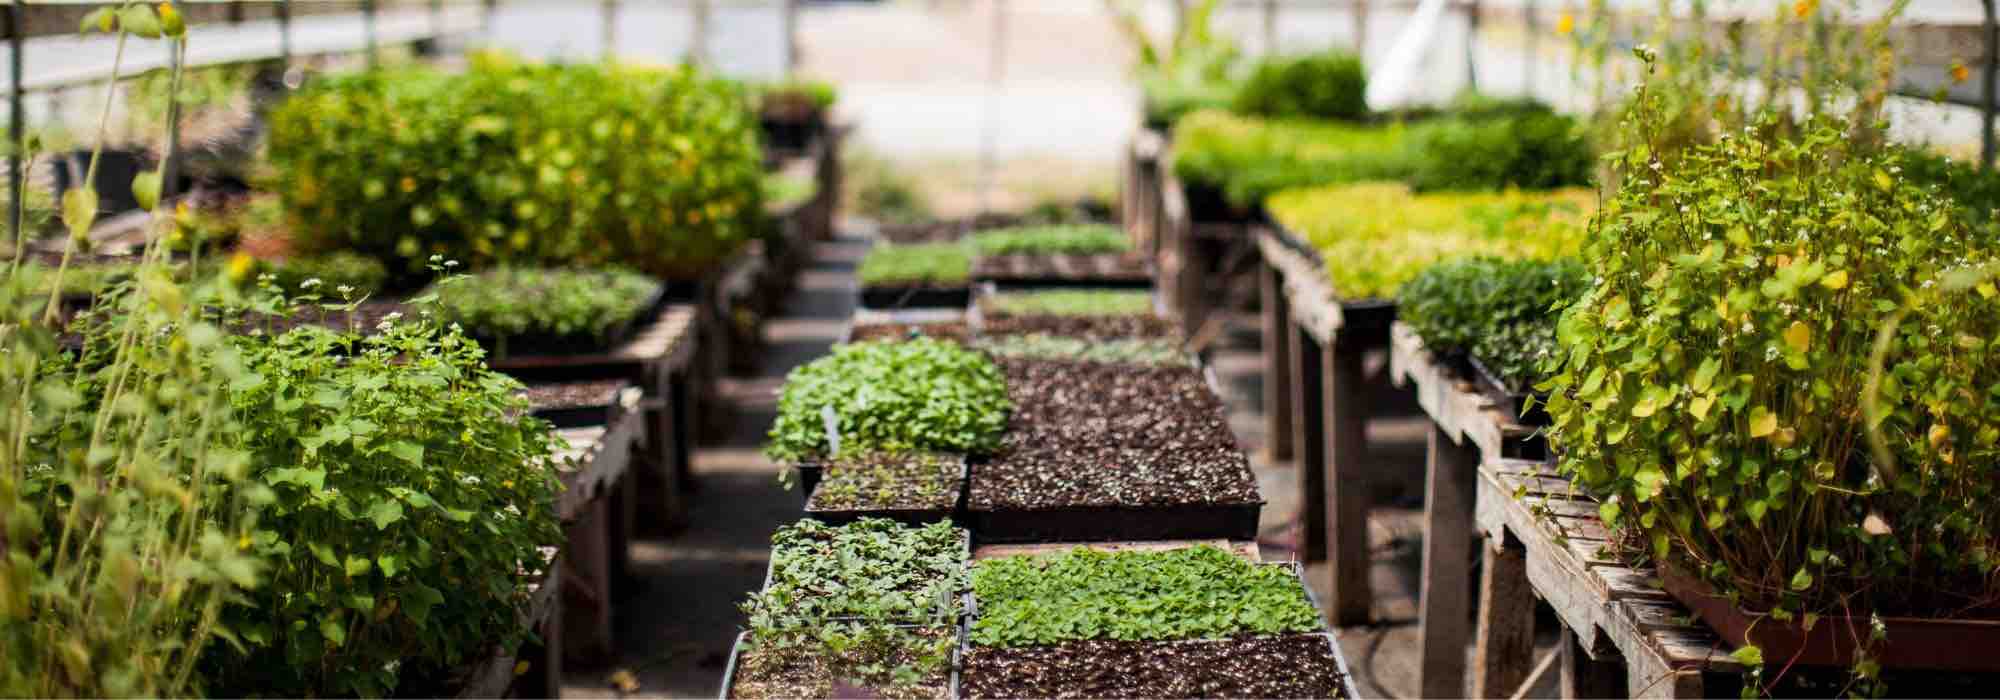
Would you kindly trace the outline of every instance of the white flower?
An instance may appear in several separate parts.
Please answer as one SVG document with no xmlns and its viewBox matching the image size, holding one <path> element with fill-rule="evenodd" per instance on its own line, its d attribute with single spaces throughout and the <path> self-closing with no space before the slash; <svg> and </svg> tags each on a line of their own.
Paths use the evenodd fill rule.
<svg viewBox="0 0 2000 700">
<path fill-rule="evenodd" d="M 429 262 L 436 263 L 441 262 L 444 257 L 440 254 L 434 254 L 429 257 Z"/>
<path fill-rule="evenodd" d="M 310 278 L 300 283 L 300 289 L 311 289 L 316 288 L 323 284 L 322 279 L 316 278 Z"/>
<path fill-rule="evenodd" d="M 1765 361 L 1768 362 L 1774 361 L 1778 357 L 1779 353 L 1778 349 L 1774 346 L 1768 346 L 1765 355 Z"/>
<path fill-rule="evenodd" d="M 342 284 L 335 289 L 339 294 L 346 295 L 352 293 L 355 289 L 349 285 Z"/>
<path fill-rule="evenodd" d="M 386 322 L 393 322 L 401 319 L 403 316 L 403 312 L 392 312 L 384 316 L 383 320 Z"/>
<path fill-rule="evenodd" d="M 520 516 L 521 512 L 518 507 L 512 504 L 508 504 L 504 509 L 506 513 L 512 516 Z"/>
<path fill-rule="evenodd" d="M 462 476 L 460 480 L 463 485 L 477 485 L 483 482 L 478 476 L 468 474 Z"/>
</svg>

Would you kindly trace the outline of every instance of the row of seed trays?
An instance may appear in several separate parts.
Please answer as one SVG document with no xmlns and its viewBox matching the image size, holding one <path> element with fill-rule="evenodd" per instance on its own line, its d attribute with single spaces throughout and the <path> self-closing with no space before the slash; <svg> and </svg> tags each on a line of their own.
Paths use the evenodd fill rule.
<svg viewBox="0 0 2000 700">
<path fill-rule="evenodd" d="M 480 53 L 460 72 L 404 64 L 356 74 L 320 75 L 273 108 L 254 193 L 161 199 L 162 169 L 147 169 L 129 184 L 146 224 L 139 239 L 100 240 L 101 198 L 89 187 L 64 192 L 54 235 L 28 229 L 0 284 L 0 392 L 11 397 L 0 425 L 0 540 L 15 565 L 0 570 L 0 694 L 12 696 L 275 696 L 498 695 L 522 671 L 547 677 L 553 665 L 517 654 L 534 643 L 558 645 L 548 623 L 571 560 L 564 530 L 580 499 L 610 488 L 578 478 L 590 463 L 631 448 L 635 436 L 605 423 L 632 410 L 633 348 L 675 315 L 663 300 L 763 230 L 757 124 L 738 86 L 689 70 L 652 70 L 607 64 L 546 66 Z M 185 49 L 188 33 L 170 4 L 129 3 L 95 12 L 85 27 Z M 568 427 L 605 428 L 598 438 L 573 438 Z M 134 83 L 162 90 L 182 82 L 175 78 Z"/>
<path fill-rule="evenodd" d="M 1211 382 L 1196 359 L 1181 349 L 1145 291 L 1069 290 L 982 293 L 962 315 L 884 315 L 888 322 L 855 325 L 846 344 L 788 377 L 767 451 L 805 488 L 807 517 L 775 535 L 768 584 L 743 605 L 750 619 L 720 691 L 725 698 L 857 695 L 899 697 L 1349 697 L 1345 664 L 1295 564 L 1258 562 L 1252 541 L 1262 500 Z"/>
<path fill-rule="evenodd" d="M 1111 224 L 1044 224 L 1001 227 L 973 230 L 957 240 L 904 243 L 881 243 L 872 248 L 858 268 L 861 307 L 875 309 L 934 308 L 966 308 L 977 285 L 988 284 L 1010 289 L 1060 287 L 1145 289 L 1151 286 L 1151 269 L 1146 257 L 1134 251 L 1128 235 Z"/>
</svg>

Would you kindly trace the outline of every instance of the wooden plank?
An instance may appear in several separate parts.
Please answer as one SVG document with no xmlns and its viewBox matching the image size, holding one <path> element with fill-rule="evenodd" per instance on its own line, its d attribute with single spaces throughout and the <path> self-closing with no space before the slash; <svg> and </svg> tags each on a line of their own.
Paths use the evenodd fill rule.
<svg viewBox="0 0 2000 700">
<path fill-rule="evenodd" d="M 1308 332 L 1287 321 L 1289 342 L 1288 352 L 1293 380 L 1285 390 L 1291 394 L 1295 413 L 1291 425 L 1295 450 L 1295 466 L 1300 498 L 1300 558 L 1307 562 L 1325 561 L 1327 557 L 1325 479 L 1326 471 L 1327 425 L 1321 388 L 1325 381 L 1321 347 Z"/>
<path fill-rule="evenodd" d="M 1535 647 L 1534 633 L 1535 605 L 1533 590 L 1526 573 L 1525 552 L 1519 541 L 1503 535 L 1499 537 L 1482 538 L 1483 561 L 1476 632 L 1471 698 L 1492 698 L 1510 695 L 1525 679 L 1534 663 Z"/>
<path fill-rule="evenodd" d="M 1280 272 L 1290 315 L 1321 343 L 1331 343 L 1344 324 L 1344 316 L 1322 269 L 1284 243 L 1277 232 L 1267 227 L 1258 227 L 1255 236 L 1258 250 L 1267 264 Z"/>
<path fill-rule="evenodd" d="M 1204 545 L 1218 547 L 1249 561 L 1262 562 L 1261 551 L 1256 541 L 1206 540 L 1178 540 L 1017 544 L 991 544 L 978 546 L 973 549 L 972 558 L 978 560 L 1015 556 L 1031 556 L 1061 553 L 1079 547 L 1106 552 L 1135 551 L 1166 551 Z"/>
<path fill-rule="evenodd" d="M 1294 456 L 1293 411 L 1293 367 L 1288 316 L 1278 271 L 1268 265 L 1261 265 L 1259 271 L 1262 331 L 1265 370 L 1261 389 L 1264 401 L 1269 458 L 1275 461 L 1291 460 Z"/>
<path fill-rule="evenodd" d="M 611 595 L 611 570 L 609 521 L 611 517 L 609 498 L 593 500 L 576 521 L 565 526 L 564 580 L 561 613 L 566 634 L 562 642 L 562 651 L 568 658 L 583 661 L 604 658 L 614 653 Z"/>
<path fill-rule="evenodd" d="M 1608 596 L 1602 589 L 1599 580 L 1581 575 L 1586 566 L 1554 543 L 1551 534 L 1544 530 L 1537 517 L 1499 485 L 1494 474 L 1481 470 L 1478 517 L 1489 536 L 1503 530 L 1517 537 L 1524 545 L 1529 579 L 1537 594 L 1548 603 L 1567 628 L 1578 635 L 1580 645 L 1587 650 L 1599 649 L 1602 641 L 1599 632 Z"/>
<path fill-rule="evenodd" d="M 1365 624 L 1371 619 L 1372 595 L 1369 573 L 1371 566 L 1367 539 L 1368 511 L 1365 465 L 1366 442 L 1365 425 L 1369 415 L 1362 350 L 1335 343 L 1322 346 L 1327 469 L 1323 485 L 1327 511 L 1326 544 L 1328 551 L 1328 604 L 1335 627 Z"/>
<path fill-rule="evenodd" d="M 1623 697 L 1627 691 L 1623 670 L 1615 659 L 1593 659 L 1579 641 L 1576 635 L 1567 629 L 1563 636 L 1561 654 L 1561 697 L 1567 700 L 1590 698 L 1614 698 Z"/>
<path fill-rule="evenodd" d="M 1423 697 L 1447 698 L 1465 695 L 1465 648 L 1471 632 L 1468 628 L 1471 605 L 1465 583 L 1468 578 L 1472 536 L 1471 519 L 1478 459 L 1475 448 L 1453 443 L 1442 428 L 1434 425 L 1429 432 L 1423 558 L 1420 591 L 1420 687 Z"/>
</svg>

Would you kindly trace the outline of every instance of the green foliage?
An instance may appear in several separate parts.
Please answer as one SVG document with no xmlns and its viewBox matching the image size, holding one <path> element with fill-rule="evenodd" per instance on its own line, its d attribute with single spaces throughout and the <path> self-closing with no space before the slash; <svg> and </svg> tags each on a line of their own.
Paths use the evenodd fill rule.
<svg viewBox="0 0 2000 700">
<path fill-rule="evenodd" d="M 1515 187 L 1535 189 L 1590 185 L 1597 164 L 1583 128 L 1571 117 L 1545 112 L 1526 112 L 1482 119 L 1454 118 L 1426 124 L 1421 137 L 1416 142 L 1420 158 L 1409 183 L 1421 190 L 1464 190 Z"/>
<path fill-rule="evenodd" d="M 1003 374 L 988 358 L 949 341 L 917 338 L 899 342 L 870 342 L 837 346 L 832 354 L 793 370 L 787 377 L 765 451 L 773 460 L 788 461 L 833 456 L 821 410 L 831 410 L 836 420 L 842 454 L 850 450 L 921 451 L 984 454 L 996 448 L 1011 405 L 1006 397 Z"/>
<path fill-rule="evenodd" d="M 965 240 L 977 256 L 1052 254 L 1075 254 L 1080 255 L 1127 252 L 1132 248 L 1130 238 L 1118 227 L 1106 224 L 1053 224 L 985 230 L 973 233 Z"/>
<path fill-rule="evenodd" d="M 1143 97 L 1145 118 L 1148 126 L 1163 129 L 1171 127 L 1185 114 L 1202 109 L 1225 109 L 1233 101 L 1240 72 L 1241 53 L 1231 40 L 1212 30 L 1212 20 L 1220 5 L 1219 0 L 1201 0 L 1188 7 L 1176 27 L 1176 33 L 1165 43 L 1156 43 L 1143 18 L 1144 4 L 1128 0 L 1107 3 L 1114 24 L 1137 49 L 1136 75 Z"/>
<path fill-rule="evenodd" d="M 659 70 L 600 64 L 533 65 L 483 57 L 464 73 L 450 74 L 416 66 L 319 79 L 272 113 L 268 152 L 302 244 L 312 250 L 350 250 L 382 260 L 398 275 L 421 272 L 432 254 L 458 260 L 476 270 L 501 264 L 558 266 L 618 263 L 658 276 L 695 276 L 757 235 L 761 224 L 761 159 L 754 122 L 737 87 L 689 69 Z"/>
<path fill-rule="evenodd" d="M 1997 238 L 1991 229 L 1970 227 L 1949 202 L 1903 178 L 1896 154 L 1872 153 L 1840 121 L 1816 120 L 1790 127 L 1768 114 L 1752 128 L 1664 160 L 1643 144 L 1614 154 L 1626 174 L 1621 191 L 1592 226 L 1585 257 L 1600 283 L 1561 318 L 1562 361 L 1550 382 L 1554 437 L 1565 451 L 1564 470 L 1605 499 L 1604 516 L 1652 556 L 1705 578 L 1747 610 L 1772 610 L 1778 616 L 1848 611 L 1949 616 L 2000 599 L 1992 508 L 2000 430 L 2000 364 L 1994 354 L 2000 319 L 1991 273 Z M 1670 103 L 1643 91 L 1628 119 L 1640 137 L 1672 137 Z"/>
<path fill-rule="evenodd" d="M 1556 322 L 1562 310 L 1586 293 L 1591 283 L 1583 265 L 1574 260 L 1540 261 L 1530 260 L 1512 261 L 1486 256 L 1478 256 L 1439 263 L 1421 271 L 1398 290 L 1398 319 L 1408 324 L 1434 353 L 1475 357 L 1515 391 L 1524 390 L 1542 381 L 1538 366 L 1556 353 Z"/>
<path fill-rule="evenodd" d="M 1190 355 L 1175 343 L 1163 340 L 1144 338 L 1124 338 L 1096 341 L 1087 339 L 1038 333 L 983 338 L 974 344 L 977 349 L 997 357 L 1014 357 L 1079 360 L 1104 363 L 1192 367 Z"/>
<path fill-rule="evenodd" d="M 437 296 L 439 319 L 444 322 L 461 324 L 471 336 L 490 341 L 501 341 L 509 337 L 530 336 L 602 340 L 611 329 L 636 319 L 644 311 L 660 283 L 645 275 L 617 269 L 552 269 L 500 268 L 471 276 L 445 279 L 429 290 Z"/>
<path fill-rule="evenodd" d="M 1595 205 L 1594 194 L 1581 190 L 1559 190 L 1545 193 L 1505 192 L 1415 194 L 1402 185 L 1370 183 L 1283 192 L 1271 198 L 1266 205 L 1274 220 L 1319 250 L 1336 294 L 1347 300 L 1394 298 L 1400 286 L 1434 263 L 1458 256 L 1480 254 L 1506 258 L 1545 259 L 1575 255 L 1585 223 Z"/>
<path fill-rule="evenodd" d="M 931 204 L 915 180 L 902 172 L 893 164 L 866 153 L 856 153 L 844 158 L 844 181 L 853 183 L 851 208 L 856 214 L 873 219 L 881 223 L 898 225 L 921 223 L 932 218 Z"/>
<path fill-rule="evenodd" d="M 1114 316 L 1151 315 L 1155 304 L 1149 292 L 1141 291 L 1076 289 L 1009 292 L 992 295 L 983 300 L 984 309 L 990 314 L 1018 316 Z"/>
<path fill-rule="evenodd" d="M 1298 56 L 1266 58 L 1258 63 L 1237 93 L 1233 102 L 1234 110 L 1240 113 L 1267 117 L 1357 120 L 1368 115 L 1365 97 L 1366 77 L 1361 58 L 1343 50 L 1331 49 L 1323 52 Z"/>
<path fill-rule="evenodd" d="M 1290 188 L 1371 180 L 1398 180 L 1414 173 L 1417 162 L 1408 144 L 1412 129 L 1401 124 L 1361 125 L 1306 121 L 1268 120 L 1216 111 L 1204 111 L 1187 115 L 1175 128 L 1174 168 L 1176 175 L 1190 185 L 1219 188 L 1234 207 L 1251 208 L 1271 194 Z"/>
<path fill-rule="evenodd" d="M 220 694 L 341 695 L 436 694 L 446 673 L 499 645 L 510 648 L 525 638 L 526 585 L 540 582 L 547 554 L 562 538 L 556 518 L 555 438 L 546 422 L 512 418 L 526 410 L 516 381 L 484 368 L 479 347 L 459 334 L 421 321 L 390 324 L 375 335 L 342 334 L 309 325 L 273 338 L 242 338 L 246 374 L 231 386 L 231 404 L 242 426 L 237 435 L 255 480 L 272 488 L 278 496 L 259 523 L 265 530 L 233 545 L 271 562 L 270 585 L 229 606 L 224 616 L 245 650 L 215 648 L 205 668 Z"/>
<path fill-rule="evenodd" d="M 919 452 L 902 454 L 868 453 L 829 460 L 821 480 L 814 488 L 807 504 L 808 511 L 873 510 L 897 509 L 948 511 L 956 505 L 960 485 L 963 481 L 963 464 L 958 458 Z M 791 469 L 780 478 L 789 478 Z"/>
<path fill-rule="evenodd" d="M 335 252 L 324 255 L 299 256 L 266 266 L 265 273 L 272 276 L 271 281 L 282 292 L 293 295 L 334 292 L 345 286 L 356 297 L 375 294 L 387 283 L 388 271 L 380 261 L 349 252 Z"/>
<path fill-rule="evenodd" d="M 819 112 L 831 107 L 837 100 L 837 89 L 829 82 L 807 79 L 790 78 L 776 81 L 754 82 L 747 84 L 749 96 L 760 111 L 782 105 L 789 107 L 795 105 Z"/>
<path fill-rule="evenodd" d="M 1972 217 L 1973 221 L 1982 223 L 1991 221 L 1996 208 L 2000 208 L 2000 176 L 1991 171 L 1983 170 L 1974 162 L 1967 160 L 1956 160 L 1926 149 L 1914 147 L 1896 147 L 1903 176 L 1915 184 L 1933 186 L 1944 196 L 1958 205 L 1959 211 Z"/>
<path fill-rule="evenodd" d="M 1290 566 L 1252 563 L 1213 546 L 1201 545 L 1176 550 L 1103 552 L 1081 547 L 1056 555 L 1006 557 L 979 561 L 973 566 L 972 583 L 979 617 L 971 625 L 970 640 L 982 646 L 1026 646 L 1095 639 L 1166 640 L 1234 637 L 1243 634 L 1279 634 L 1323 630 L 1320 616 Z"/>
<path fill-rule="evenodd" d="M 818 181 L 810 177 L 796 174 L 789 171 L 780 171 L 764 174 L 760 185 L 767 208 L 783 210 L 800 205 L 814 198 L 818 193 Z"/>
<path fill-rule="evenodd" d="M 966 533 L 943 521 L 915 528 L 882 518 L 864 518 L 848 525 L 834 526 L 808 519 L 780 528 L 773 537 L 769 585 L 742 604 L 752 628 L 761 638 L 777 632 L 808 629 L 832 620 L 851 619 L 894 624 L 954 624 L 960 610 L 966 577 L 964 562 L 968 554 Z"/>
<path fill-rule="evenodd" d="M 857 269 L 856 275 L 863 286 L 962 286 L 969 280 L 972 263 L 971 257 L 963 246 L 949 243 L 907 244 L 900 245 L 881 243 L 872 247 Z"/>
</svg>

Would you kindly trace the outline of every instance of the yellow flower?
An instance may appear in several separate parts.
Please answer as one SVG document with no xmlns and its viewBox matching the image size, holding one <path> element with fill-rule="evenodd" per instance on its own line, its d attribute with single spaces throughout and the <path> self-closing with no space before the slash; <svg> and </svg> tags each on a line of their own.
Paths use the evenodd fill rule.
<svg viewBox="0 0 2000 700">
<path fill-rule="evenodd" d="M 510 480 L 504 480 L 502 483 L 503 488 L 510 489 L 514 488 L 514 481 Z"/>
<path fill-rule="evenodd" d="M 252 545 L 252 540 L 249 536 L 245 535 L 240 537 L 237 543 L 239 550 L 246 550 Z"/>
<path fill-rule="evenodd" d="M 1796 0 L 1793 6 L 1794 15 L 1799 19 L 1804 19 L 1810 16 L 1816 11 L 1818 4 L 1818 0 Z"/>
<path fill-rule="evenodd" d="M 226 267 L 226 274 L 232 282 L 240 283 L 247 279 L 255 267 L 256 260 L 246 253 L 238 252 L 231 256 Z"/>
<path fill-rule="evenodd" d="M 1555 30 L 1557 35 L 1562 36 L 1567 36 L 1573 33 L 1575 29 L 1576 22 L 1574 14 L 1569 12 L 1564 12 L 1559 17 Z"/>
<path fill-rule="evenodd" d="M 1969 79 L 1970 75 L 1969 67 L 1962 60 L 1954 60 L 1950 69 L 1950 75 L 1955 85 L 1965 83 Z"/>
</svg>

